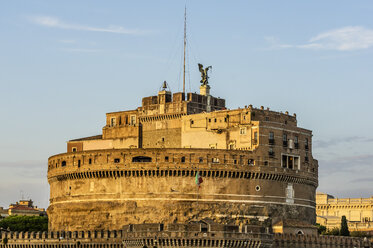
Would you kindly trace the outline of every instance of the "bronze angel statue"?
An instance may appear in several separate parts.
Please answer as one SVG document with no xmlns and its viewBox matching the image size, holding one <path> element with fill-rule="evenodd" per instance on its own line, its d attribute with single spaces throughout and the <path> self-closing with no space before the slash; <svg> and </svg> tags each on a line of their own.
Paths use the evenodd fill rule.
<svg viewBox="0 0 373 248">
<path fill-rule="evenodd" d="M 203 85 L 208 85 L 208 70 L 213 68 L 211 67 L 213 66 L 209 66 L 204 69 L 202 64 L 199 63 L 198 65 L 199 69 L 200 73 L 201 71 L 201 76 L 202 80 L 200 81 L 202 84 Z"/>
</svg>

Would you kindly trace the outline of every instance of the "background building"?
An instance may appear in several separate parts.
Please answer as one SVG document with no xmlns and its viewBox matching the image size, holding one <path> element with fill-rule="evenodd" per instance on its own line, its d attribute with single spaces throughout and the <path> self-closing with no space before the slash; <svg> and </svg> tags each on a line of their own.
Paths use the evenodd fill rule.
<svg viewBox="0 0 373 248">
<path fill-rule="evenodd" d="M 319 192 L 317 192 L 316 203 L 317 223 L 325 226 L 329 229 L 336 228 L 340 228 L 341 222 L 341 217 L 346 216 L 348 222 L 349 230 L 352 231 L 373 231 L 373 196 L 369 198 L 334 198 L 334 196 Z"/>
<path fill-rule="evenodd" d="M 17 202 L 14 204 L 9 205 L 8 214 L 10 216 L 14 215 L 25 216 L 42 216 L 46 215 L 46 212 L 44 208 L 37 208 L 39 207 L 33 205 L 33 201 L 31 199 L 29 200 L 21 200 L 18 202 Z"/>
</svg>

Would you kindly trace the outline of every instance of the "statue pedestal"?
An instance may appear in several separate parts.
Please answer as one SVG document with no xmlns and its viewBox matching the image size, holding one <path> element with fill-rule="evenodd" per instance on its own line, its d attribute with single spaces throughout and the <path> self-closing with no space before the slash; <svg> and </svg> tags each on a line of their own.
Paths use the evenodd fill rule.
<svg viewBox="0 0 373 248">
<path fill-rule="evenodd" d="M 200 88 L 200 95 L 209 96 L 210 94 L 210 86 L 208 85 L 201 85 Z"/>
</svg>

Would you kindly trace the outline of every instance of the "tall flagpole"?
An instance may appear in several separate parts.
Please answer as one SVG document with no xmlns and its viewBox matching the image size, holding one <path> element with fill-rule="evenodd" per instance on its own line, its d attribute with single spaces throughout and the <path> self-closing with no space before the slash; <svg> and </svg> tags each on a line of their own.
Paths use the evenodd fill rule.
<svg viewBox="0 0 373 248">
<path fill-rule="evenodd" d="M 184 21 L 184 55 L 183 72 L 183 92 L 185 96 L 185 70 L 186 62 L 185 64 L 186 58 L 186 7 L 185 5 Z"/>
</svg>

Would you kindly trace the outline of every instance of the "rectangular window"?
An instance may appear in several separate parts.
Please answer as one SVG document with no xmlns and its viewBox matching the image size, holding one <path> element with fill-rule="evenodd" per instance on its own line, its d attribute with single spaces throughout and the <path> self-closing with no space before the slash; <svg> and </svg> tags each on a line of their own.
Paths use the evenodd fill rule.
<svg viewBox="0 0 373 248">
<path fill-rule="evenodd" d="M 119 158 L 115 158 L 114 161 L 114 163 L 120 163 L 120 159 Z"/>
<path fill-rule="evenodd" d="M 282 166 L 283 168 L 294 169 L 300 170 L 300 163 L 299 156 L 287 155 L 283 154 L 282 157 Z"/>
<path fill-rule="evenodd" d="M 298 149 L 299 147 L 299 143 L 298 136 L 295 136 L 294 139 L 294 143 L 295 149 Z"/>
<path fill-rule="evenodd" d="M 209 144 L 210 149 L 216 149 L 217 148 L 217 144 Z"/>
<path fill-rule="evenodd" d="M 169 157 L 167 156 L 165 156 L 165 162 L 168 162 L 169 161 Z"/>
<path fill-rule="evenodd" d="M 219 163 L 219 159 L 217 158 L 212 158 L 212 163 Z"/>
<path fill-rule="evenodd" d="M 269 145 L 274 145 L 275 144 L 274 139 L 274 133 L 273 132 L 269 132 L 269 137 L 268 135 L 269 139 Z"/>
<path fill-rule="evenodd" d="M 246 133 L 246 127 L 241 127 L 240 130 L 240 135 L 245 135 Z"/>
<path fill-rule="evenodd" d="M 89 158 L 89 164 L 92 164 L 92 160 L 93 159 Z"/>
<path fill-rule="evenodd" d="M 309 149 L 308 138 L 305 138 L 305 150 L 308 150 Z"/>
<path fill-rule="evenodd" d="M 181 163 L 185 163 L 185 157 L 181 157 Z"/>
<path fill-rule="evenodd" d="M 110 120 L 110 126 L 113 127 L 116 125 L 116 118 L 114 117 L 113 116 Z"/>
<path fill-rule="evenodd" d="M 135 115 L 131 115 L 130 118 L 131 118 L 130 121 L 130 125 L 135 125 L 136 123 L 136 116 Z"/>
<path fill-rule="evenodd" d="M 268 152 L 269 156 L 269 157 L 273 158 L 275 155 L 275 154 L 272 147 L 270 147 Z"/>
<path fill-rule="evenodd" d="M 283 134 L 283 146 L 286 147 L 287 147 L 288 143 L 287 136 L 287 134 Z"/>
<path fill-rule="evenodd" d="M 203 157 L 199 157 L 199 163 L 203 163 Z"/>
<path fill-rule="evenodd" d="M 258 143 L 258 133 L 256 132 L 254 132 L 253 145 L 259 144 Z"/>
</svg>

